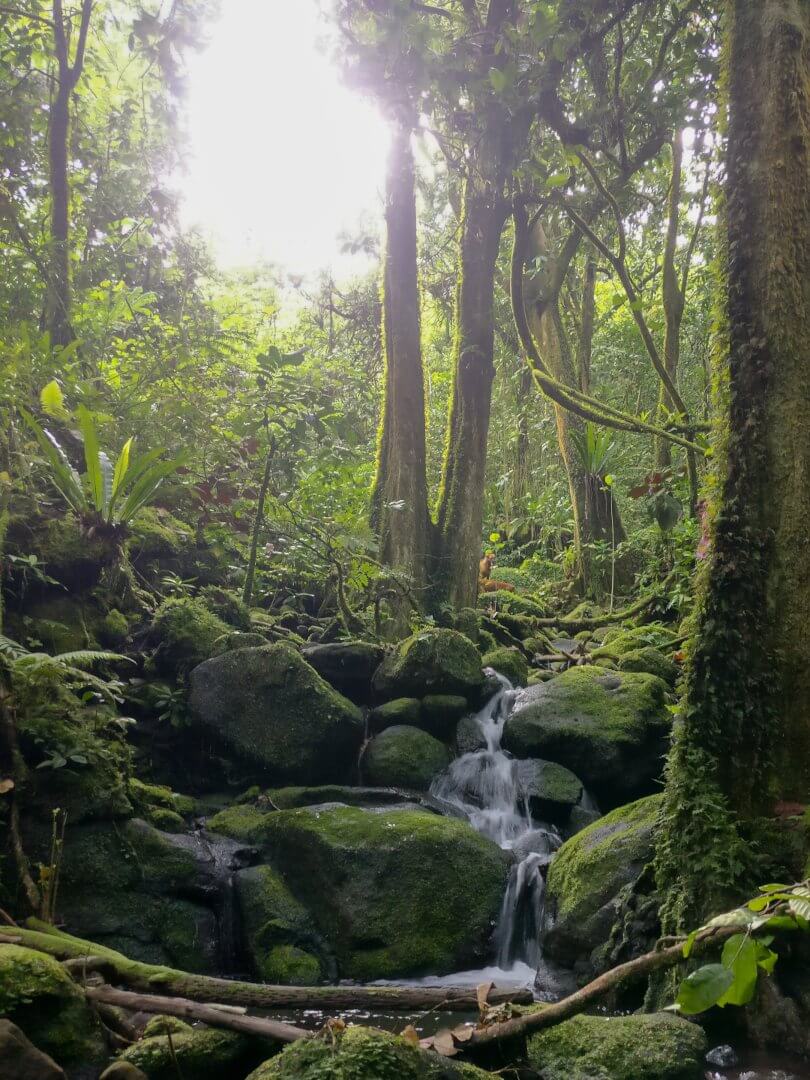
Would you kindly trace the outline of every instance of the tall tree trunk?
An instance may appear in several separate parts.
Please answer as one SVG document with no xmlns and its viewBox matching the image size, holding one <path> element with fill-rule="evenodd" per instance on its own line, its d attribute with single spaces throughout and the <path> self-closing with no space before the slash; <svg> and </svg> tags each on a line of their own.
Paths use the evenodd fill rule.
<svg viewBox="0 0 810 1080">
<path fill-rule="evenodd" d="M 806 802 L 810 788 L 810 561 L 806 552 L 810 507 L 810 137 L 810 5 L 804 0 L 733 0 L 728 5 L 727 39 L 729 112 L 726 207 L 722 234 L 726 279 L 727 341 L 717 360 L 722 455 L 718 464 L 720 484 L 685 702 L 669 768 L 664 823 L 658 852 L 659 880 L 671 895 L 666 920 L 670 926 L 697 917 L 721 902 L 726 889 L 739 885 L 752 827 L 760 815 L 770 813 L 775 798 Z"/>
<path fill-rule="evenodd" d="M 572 433 L 585 433 L 585 423 L 580 416 L 554 404 L 559 448 L 569 487 L 573 520 L 577 578 L 582 591 L 599 598 L 612 583 L 622 588 L 629 584 L 630 572 L 626 560 L 607 570 L 597 570 L 588 546 L 607 541 L 613 548 L 627 537 L 611 490 L 597 476 L 589 473 L 577 450 Z M 557 381 L 583 390 L 583 373 L 590 381 L 590 343 L 581 338 L 577 364 L 574 359 L 561 318 L 555 282 L 561 282 L 563 276 L 555 265 L 542 224 L 537 222 L 532 236 L 533 256 L 545 256 L 546 273 L 526 282 L 526 294 L 535 298 L 527 307 L 530 326 L 548 366 Z M 587 315 L 588 290 L 586 285 L 583 315 Z"/>
<path fill-rule="evenodd" d="M 385 394 L 379 438 L 377 470 L 372 501 L 373 522 L 380 537 L 381 559 L 388 565 L 409 574 L 417 590 L 424 588 L 430 526 L 427 498 L 425 432 L 425 406 L 417 264 L 417 234 L 414 169 L 410 126 L 399 122 L 394 131 L 388 161 L 385 214 L 386 238 L 383 290 L 383 309 L 385 364 Z"/>
<path fill-rule="evenodd" d="M 56 92 L 51 104 L 49 123 L 49 189 L 51 204 L 51 231 L 46 320 L 52 346 L 63 346 L 75 339 L 71 322 L 72 292 L 71 283 L 69 154 L 70 150 L 70 107 L 71 95 L 82 74 L 88 33 L 94 0 L 82 0 L 74 59 L 70 59 L 71 39 L 71 19 L 65 17 L 62 0 L 52 0 L 54 50 L 57 67 Z"/>
<path fill-rule="evenodd" d="M 483 518 L 483 497 L 494 363 L 494 324 L 493 305 L 496 261 L 506 213 L 498 194 L 499 187 L 472 175 L 467 178 L 464 189 L 456 309 L 455 375 L 438 509 L 437 555 L 433 572 L 437 596 L 458 608 L 475 604 Z"/>
<path fill-rule="evenodd" d="M 64 346 L 73 339 L 71 320 L 71 291 L 68 164 L 70 129 L 70 79 L 61 78 L 51 108 L 49 131 L 49 169 L 51 212 L 51 242 L 47 321 L 52 346 Z"/>
</svg>

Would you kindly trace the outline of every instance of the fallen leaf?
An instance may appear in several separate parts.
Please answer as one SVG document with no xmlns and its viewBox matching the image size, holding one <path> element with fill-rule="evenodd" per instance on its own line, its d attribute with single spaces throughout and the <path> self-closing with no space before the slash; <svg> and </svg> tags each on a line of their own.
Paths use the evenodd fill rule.
<svg viewBox="0 0 810 1080">
<path fill-rule="evenodd" d="M 418 1034 L 414 1026 L 409 1024 L 404 1029 L 401 1033 L 401 1038 L 415 1046 L 419 1046 L 419 1042 L 420 1042 Z"/>
<path fill-rule="evenodd" d="M 477 1000 L 479 1011 L 483 1012 L 487 1006 L 488 995 L 494 987 L 494 982 L 488 982 L 482 983 L 477 986 Z"/>
<path fill-rule="evenodd" d="M 15 785 L 14 780 L 7 778 L 0 781 L 0 795 L 5 794 L 14 789 Z"/>
<path fill-rule="evenodd" d="M 453 1032 L 448 1029 L 444 1029 L 436 1033 L 433 1038 L 433 1049 L 442 1056 L 449 1057 L 456 1056 L 458 1053 L 453 1036 Z"/>
</svg>

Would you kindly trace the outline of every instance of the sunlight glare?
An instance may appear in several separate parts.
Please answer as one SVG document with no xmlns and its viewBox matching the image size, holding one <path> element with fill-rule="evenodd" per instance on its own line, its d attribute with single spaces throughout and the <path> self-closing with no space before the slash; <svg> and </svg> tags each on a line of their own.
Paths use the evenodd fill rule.
<svg viewBox="0 0 810 1080">
<path fill-rule="evenodd" d="M 184 223 L 199 226 L 211 242 L 219 265 L 228 268 L 270 261 L 300 275 L 331 267 L 338 276 L 363 269 L 363 256 L 341 256 L 338 234 L 364 221 L 376 229 L 381 216 L 387 134 L 385 124 L 373 106 L 342 84 L 339 71 L 319 44 L 325 29 L 315 0 L 222 0 L 221 17 L 211 28 L 209 47 L 190 61 L 187 113 L 192 155 L 182 183 Z"/>
</svg>

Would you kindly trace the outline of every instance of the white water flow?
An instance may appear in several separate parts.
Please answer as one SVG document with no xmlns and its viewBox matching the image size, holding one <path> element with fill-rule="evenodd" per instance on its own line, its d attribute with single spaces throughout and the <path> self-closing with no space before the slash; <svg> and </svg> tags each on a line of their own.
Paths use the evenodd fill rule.
<svg viewBox="0 0 810 1080">
<path fill-rule="evenodd" d="M 518 858 L 511 870 L 496 929 L 497 969 L 485 969 L 488 976 L 502 976 L 508 973 L 522 981 L 533 980 L 541 959 L 539 941 L 543 918 L 545 883 L 544 871 L 562 841 L 554 826 L 532 820 L 528 798 L 519 781 L 517 761 L 501 748 L 503 727 L 512 707 L 516 693 L 507 679 L 499 674 L 500 689 L 481 710 L 475 719 L 485 745 L 456 759 L 432 784 L 431 794 L 462 812 L 474 828 L 506 850 L 514 850 Z M 457 981 L 465 975 L 473 976 L 482 972 L 447 976 L 445 981 Z"/>
</svg>

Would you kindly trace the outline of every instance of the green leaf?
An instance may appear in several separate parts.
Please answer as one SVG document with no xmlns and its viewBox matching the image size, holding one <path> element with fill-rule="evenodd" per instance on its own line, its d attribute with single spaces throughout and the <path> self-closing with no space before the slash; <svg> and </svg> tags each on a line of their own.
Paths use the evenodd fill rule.
<svg viewBox="0 0 810 1080">
<path fill-rule="evenodd" d="M 547 177 L 544 183 L 544 187 L 548 190 L 561 186 L 568 182 L 570 175 L 569 171 L 559 171 Z"/>
<path fill-rule="evenodd" d="M 752 1000 L 757 982 L 757 948 L 753 939 L 748 934 L 736 934 L 727 940 L 724 946 L 721 959 L 722 965 L 732 973 L 733 980 L 728 989 L 716 1003 L 721 1006 L 728 1004 L 743 1006 Z"/>
<path fill-rule="evenodd" d="M 126 476 L 129 469 L 131 452 L 134 441 L 134 437 L 130 437 L 123 446 L 116 463 L 113 479 L 110 507 L 111 509 L 114 502 L 122 488 L 123 481 Z"/>
<path fill-rule="evenodd" d="M 43 411 L 50 416 L 59 419 L 66 419 L 68 414 L 64 401 L 64 397 L 58 382 L 54 379 L 45 385 L 40 393 L 40 401 Z"/>
<path fill-rule="evenodd" d="M 80 514 L 87 511 L 87 503 L 80 479 L 57 440 L 48 429 L 43 429 L 26 410 L 21 408 L 20 412 L 26 424 L 32 432 L 45 456 L 50 468 L 52 481 L 70 507 Z"/>
<path fill-rule="evenodd" d="M 99 455 L 100 451 L 97 433 L 93 416 L 85 406 L 78 406 L 77 415 L 82 436 L 87 477 L 94 509 L 103 516 L 105 512 L 105 486 L 101 463 Z"/>
<path fill-rule="evenodd" d="M 500 94 L 506 89 L 509 81 L 507 75 L 499 69 L 494 67 L 489 69 L 489 79 L 492 86 L 496 93 Z"/>
<path fill-rule="evenodd" d="M 734 982 L 734 974 L 722 964 L 710 964 L 700 968 L 685 979 L 681 985 L 675 1003 L 679 1011 L 685 1015 L 695 1015 L 705 1011 L 717 1003 Z"/>
</svg>

